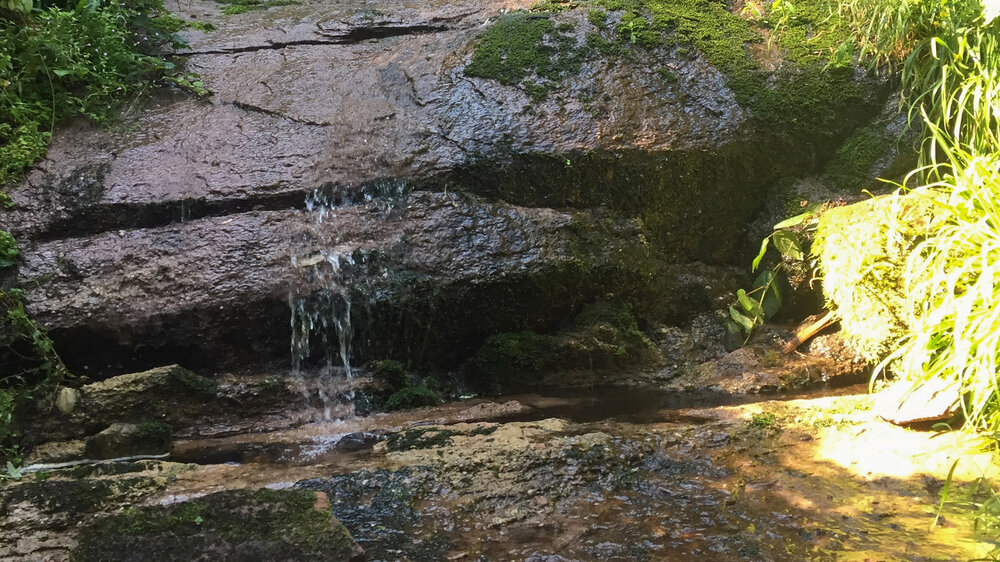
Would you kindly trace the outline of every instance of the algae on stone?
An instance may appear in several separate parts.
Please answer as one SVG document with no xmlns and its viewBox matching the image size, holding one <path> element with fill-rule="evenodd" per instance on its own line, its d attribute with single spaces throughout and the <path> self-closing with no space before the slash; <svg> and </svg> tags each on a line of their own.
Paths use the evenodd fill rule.
<svg viewBox="0 0 1000 562">
<path fill-rule="evenodd" d="M 282 491 L 262 489 L 257 491 L 233 490 L 214 493 L 191 501 L 164 506 L 137 507 L 96 521 L 83 528 L 71 557 L 75 561 L 139 559 L 153 561 L 202 559 L 209 551 L 221 559 L 238 560 L 364 560 L 363 553 L 344 526 L 332 517 L 329 504 L 325 507 L 315 492 L 302 490 Z"/>
</svg>

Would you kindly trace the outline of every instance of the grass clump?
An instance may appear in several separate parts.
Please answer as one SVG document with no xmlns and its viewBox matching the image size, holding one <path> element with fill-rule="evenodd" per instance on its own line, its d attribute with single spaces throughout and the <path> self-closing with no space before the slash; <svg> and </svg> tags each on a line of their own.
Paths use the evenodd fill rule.
<svg viewBox="0 0 1000 562">
<path fill-rule="evenodd" d="M 754 414 L 751 416 L 750 425 L 753 427 L 764 429 L 771 427 L 776 423 L 776 416 L 772 413 L 763 413 L 761 414 Z"/>
<path fill-rule="evenodd" d="M 859 49 L 875 60 L 900 66 L 912 126 L 922 126 L 921 166 L 911 173 L 906 183 L 920 187 L 899 190 L 888 197 L 822 217 L 818 253 L 824 276 L 824 292 L 838 310 L 845 328 L 857 334 L 879 328 L 872 321 L 879 318 L 889 327 L 876 336 L 867 336 L 869 357 L 883 359 L 875 375 L 888 374 L 917 383 L 937 377 L 959 381 L 964 402 L 967 428 L 995 432 L 1000 430 L 1000 394 L 997 380 L 1000 369 L 1000 286 L 996 282 L 1000 255 L 1000 130 L 995 109 L 1000 106 L 1000 22 L 987 21 L 978 0 L 951 2 L 874 0 L 841 5 L 846 19 L 858 37 Z M 853 225 L 866 229 L 864 233 L 843 233 Z M 847 213 L 858 218 L 846 225 L 842 219 Z"/>
</svg>

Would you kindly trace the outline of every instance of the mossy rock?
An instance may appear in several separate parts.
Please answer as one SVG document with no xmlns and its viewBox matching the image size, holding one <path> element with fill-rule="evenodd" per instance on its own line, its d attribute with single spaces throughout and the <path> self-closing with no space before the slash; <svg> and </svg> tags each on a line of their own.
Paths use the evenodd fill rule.
<svg viewBox="0 0 1000 562">
<path fill-rule="evenodd" d="M 823 289 L 827 301 L 836 311 L 846 338 L 866 360 L 873 362 L 881 360 L 907 332 L 908 312 L 903 278 L 906 258 L 921 237 L 921 226 L 927 223 L 933 212 L 931 200 L 916 196 L 886 196 L 842 207 L 830 209 L 821 216 L 813 249 L 822 271 Z"/>
<path fill-rule="evenodd" d="M 384 407 L 385 411 L 392 411 L 438 405 L 442 401 L 440 397 L 436 392 L 425 386 L 421 385 L 405 387 L 392 394 L 386 401 Z"/>
<path fill-rule="evenodd" d="M 590 55 L 590 49 L 585 45 L 579 45 L 575 37 L 567 33 L 573 26 L 569 24 L 557 25 L 549 16 L 518 12 L 514 12 L 503 16 L 479 38 L 471 61 L 464 71 L 467 76 L 494 79 L 507 86 L 523 83 L 528 94 L 537 101 L 544 99 L 555 84 L 566 76 L 578 73 L 584 60 Z"/>
<path fill-rule="evenodd" d="M 4 488 L 0 488 L 0 517 L 7 517 L 12 506 L 26 502 L 31 504 L 44 513 L 52 515 L 92 513 L 106 509 L 121 507 L 135 503 L 167 486 L 167 479 L 163 477 L 132 477 L 132 478 L 26 481 Z"/>
<path fill-rule="evenodd" d="M 601 302 L 588 307 L 576 316 L 570 327 L 553 335 L 525 332 L 501 334 L 491 337 L 478 351 L 475 360 L 476 369 L 484 375 L 486 384 L 491 392 L 508 392 L 546 386 L 561 386 L 571 381 L 552 376 L 568 371 L 596 372 L 638 365 L 654 360 L 655 356 L 652 342 L 639 330 L 638 323 L 626 304 L 618 302 Z"/>
<path fill-rule="evenodd" d="M 408 385 L 411 379 L 410 375 L 405 368 L 402 363 L 394 360 L 383 360 L 376 363 L 373 372 L 373 382 L 382 390 L 392 393 Z"/>
<path fill-rule="evenodd" d="M 84 527 L 78 536 L 78 545 L 71 555 L 71 560 L 78 562 L 112 560 L 160 561 L 221 559 L 226 560 L 322 560 L 359 561 L 364 559 L 364 554 L 343 525 L 332 516 L 326 495 L 304 490 L 232 490 L 215 493 L 187 502 L 163 506 L 136 507 L 96 521 Z"/>
<path fill-rule="evenodd" d="M 847 140 L 836 152 L 835 157 L 826 165 L 825 174 L 834 184 L 839 189 L 845 191 L 856 191 L 874 183 L 872 171 L 877 161 L 888 153 L 893 147 L 895 140 L 884 131 L 880 131 L 872 128 L 865 128 L 858 131 Z"/>
<path fill-rule="evenodd" d="M 155 455 L 169 453 L 172 442 L 172 429 L 170 425 L 162 422 L 147 422 L 140 424 L 132 424 L 120 423 L 113 424 L 103 431 L 91 437 L 86 440 L 85 454 L 89 459 L 104 459 L 117 458 L 140 455 Z"/>
</svg>

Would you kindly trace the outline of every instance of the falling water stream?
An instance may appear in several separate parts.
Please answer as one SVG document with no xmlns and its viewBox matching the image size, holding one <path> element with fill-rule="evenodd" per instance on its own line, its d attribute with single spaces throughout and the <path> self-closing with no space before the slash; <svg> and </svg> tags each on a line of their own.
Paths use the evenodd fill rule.
<svg viewBox="0 0 1000 562">
<path fill-rule="evenodd" d="M 332 223 L 325 219 L 336 216 L 338 210 L 355 205 L 366 205 L 378 213 L 386 215 L 400 212 L 405 206 L 410 187 L 405 181 L 383 180 L 364 186 L 356 192 L 334 186 L 325 186 L 314 190 L 306 199 L 306 210 L 312 217 L 308 239 L 310 244 L 291 257 L 291 263 L 299 272 L 303 282 L 300 288 L 293 288 L 290 292 L 292 378 L 309 406 L 313 407 L 317 397 L 325 420 L 340 418 L 354 413 L 352 384 L 353 374 L 351 363 L 353 330 L 352 323 L 352 288 L 363 282 L 357 256 L 362 253 L 355 244 L 341 243 L 337 232 L 329 232 Z"/>
</svg>

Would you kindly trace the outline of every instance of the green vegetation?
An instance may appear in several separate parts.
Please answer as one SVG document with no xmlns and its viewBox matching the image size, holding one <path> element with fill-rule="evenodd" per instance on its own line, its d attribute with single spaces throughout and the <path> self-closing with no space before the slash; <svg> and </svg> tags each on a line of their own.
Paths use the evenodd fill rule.
<svg viewBox="0 0 1000 562">
<path fill-rule="evenodd" d="M 157 82 L 170 83 L 203 94 L 207 92 L 197 76 L 179 71 L 174 64 L 154 55 L 164 45 L 181 43 L 175 33 L 186 27 L 210 28 L 204 24 L 186 22 L 166 12 L 160 0 L 88 1 L 49 0 L 36 4 L 29 0 L 11 0 L 0 3 L 0 187 L 14 182 L 46 152 L 52 132 L 60 121 L 82 116 L 102 124 L 111 118 L 117 105 Z M 26 313 L 20 291 L 0 283 L 0 460 L 10 462 L 10 473 L 23 456 L 17 446 L 17 412 L 22 404 L 53 388 L 67 373 L 49 338 Z M 20 253 L 13 235 L 0 229 L 0 270 L 14 266 Z M 13 202 L 9 194 L 0 191 L 0 211 L 12 209 Z"/>
<path fill-rule="evenodd" d="M 1000 307 L 1000 293 L 995 284 L 1000 218 L 996 203 L 1000 197 L 1000 128 L 994 112 L 1000 105 L 1000 43 L 997 21 L 987 22 L 978 0 L 943 3 L 929 0 L 917 3 L 884 1 L 844 3 L 841 10 L 859 38 L 859 49 L 873 59 L 900 66 L 912 124 L 923 124 L 922 166 L 910 175 L 917 189 L 902 189 L 885 198 L 827 214 L 821 222 L 817 251 L 823 268 L 827 298 L 837 307 L 845 330 L 861 343 L 870 358 L 884 358 L 876 373 L 889 373 L 916 383 L 936 376 L 960 381 L 965 397 L 966 428 L 996 432 L 1000 427 L 997 374 L 1000 369 L 1000 324 L 995 313 Z"/>
<path fill-rule="evenodd" d="M 15 238 L 8 232 L 0 229 L 0 269 L 8 268 L 14 265 L 20 254 Z"/>
<path fill-rule="evenodd" d="M 240 14 L 252 11 L 262 10 L 274 7 L 300 4 L 299 0 L 217 0 L 223 4 L 222 13 L 228 15 L 233 15 Z"/>
<path fill-rule="evenodd" d="M 874 363 L 885 357 L 907 331 L 905 285 L 903 280 L 905 255 L 912 249 L 914 239 L 920 235 L 926 222 L 933 214 L 933 207 L 919 198 L 898 199 L 882 197 L 854 205 L 831 208 L 822 215 L 812 250 L 819 257 L 824 275 L 823 285 L 826 298 L 837 306 L 837 312 L 845 335 L 864 358 Z"/>
<path fill-rule="evenodd" d="M 772 427 L 776 421 L 776 416 L 772 413 L 764 413 L 760 414 L 755 414 L 751 415 L 750 426 L 762 429 Z"/>
<path fill-rule="evenodd" d="M 440 404 L 442 400 L 436 392 L 425 386 L 421 385 L 419 386 L 409 386 L 402 388 L 391 395 L 386 401 L 383 408 L 388 411 L 393 411 Z"/>
<path fill-rule="evenodd" d="M 488 29 L 479 40 L 472 61 L 464 70 L 466 75 L 494 79 L 505 85 L 516 85 L 524 82 L 525 91 L 536 101 L 544 99 L 560 80 L 567 75 L 579 72 L 583 62 L 589 54 L 589 48 L 579 45 L 576 38 L 566 33 L 566 28 L 557 26 L 549 16 L 515 12 L 501 17 L 499 21 Z M 530 76 L 533 80 L 525 81 Z"/>
<path fill-rule="evenodd" d="M 341 525 L 332 521 L 331 510 L 318 506 L 316 493 L 308 490 L 233 490 L 215 493 L 186 502 L 163 506 L 134 507 L 86 525 L 81 532 L 78 544 L 70 559 L 79 561 L 124 559 L 138 555 L 145 560 L 197 559 L 207 552 L 218 552 L 224 557 L 260 559 L 298 559 L 347 560 L 356 558 L 356 548 L 347 530 Z"/>
<path fill-rule="evenodd" d="M 23 454 L 18 443 L 19 432 L 17 416 L 20 407 L 54 388 L 68 373 L 50 339 L 25 312 L 21 291 L 14 289 L 0 289 L 0 309 L 4 315 L 0 320 L 0 462 L 7 464 L 7 474 L 14 473 L 13 468 L 23 460 Z"/>
<path fill-rule="evenodd" d="M 997 282 L 1000 260 L 1000 125 L 1000 21 L 978 0 L 851 0 L 841 4 L 841 16 L 856 38 L 857 50 L 869 60 L 901 69 L 910 125 L 921 129 L 920 166 L 911 172 L 902 186 L 891 195 L 824 214 L 815 248 L 823 273 L 825 294 L 838 313 L 845 332 L 857 342 L 870 360 L 881 360 L 873 377 L 894 377 L 915 387 L 933 378 L 957 382 L 967 429 L 996 437 L 1000 429 L 1000 286 Z M 982 507 L 976 525 L 994 542 L 1000 529 L 996 496 L 971 502 Z"/>
<path fill-rule="evenodd" d="M 895 140 L 884 133 L 870 128 L 864 128 L 852 135 L 837 151 L 834 157 L 827 165 L 825 171 L 826 177 L 830 179 L 839 190 L 855 192 L 862 188 L 867 187 L 866 182 L 871 181 L 872 173 L 872 168 L 878 159 L 885 154 L 889 148 L 893 146 Z"/>
<path fill-rule="evenodd" d="M 726 321 L 727 332 L 742 337 L 744 344 L 748 341 L 754 329 L 773 317 L 782 308 L 784 297 L 782 287 L 786 285 L 785 275 L 787 269 L 800 264 L 806 259 L 808 234 L 816 229 L 818 206 L 813 205 L 804 212 L 776 224 L 772 233 L 763 239 L 759 252 L 752 264 L 752 272 L 757 272 L 768 251 L 769 247 L 774 246 L 781 258 L 775 261 L 771 267 L 762 269 L 755 277 L 751 291 L 737 290 L 737 303 L 729 307 L 729 317 Z"/>
<path fill-rule="evenodd" d="M 49 138 L 56 124 L 66 119 L 82 115 L 98 122 L 106 122 L 122 99 L 135 95 L 158 79 L 198 90 L 197 78 L 177 71 L 174 64 L 152 55 L 162 44 L 180 41 L 173 33 L 190 24 L 166 13 L 159 1 L 111 2 L 43 3 L 33 12 L 30 0 L 24 5 L 0 10 L 0 185 L 15 181 L 25 169 L 45 154 Z"/>
<path fill-rule="evenodd" d="M 417 375 L 408 371 L 401 362 L 393 360 L 383 360 L 376 363 L 373 368 L 373 385 L 371 398 L 377 407 L 381 403 L 381 408 L 387 411 L 393 411 L 440 404 L 442 400 L 439 394 L 427 385 L 428 379 L 423 379 Z"/>
<path fill-rule="evenodd" d="M 439 447 L 451 444 L 453 436 L 462 434 L 457 431 L 448 429 L 430 428 L 418 428 L 416 429 L 409 429 L 402 432 L 390 434 L 387 438 L 386 445 L 387 450 L 393 452 Z"/>
<path fill-rule="evenodd" d="M 539 334 L 531 331 L 498 334 L 488 339 L 477 352 L 475 359 L 476 368 L 487 382 L 486 391 L 496 393 L 517 391 L 546 385 L 544 377 L 572 370 L 591 371 L 619 368 L 623 366 L 639 364 L 652 359 L 653 344 L 639 329 L 638 324 L 627 305 L 620 302 L 600 302 L 585 308 L 573 321 L 569 328 L 554 334 Z"/>
<path fill-rule="evenodd" d="M 726 3 L 718 0 L 594 0 L 586 2 L 541 2 L 532 7 L 532 13 L 518 12 L 504 16 L 481 36 L 471 63 L 466 69 L 466 75 L 495 79 L 506 85 L 527 84 L 526 91 L 537 101 L 552 91 L 563 77 L 578 72 L 583 61 L 598 54 L 605 56 L 628 56 L 630 48 L 656 49 L 673 47 L 679 52 L 692 45 L 725 76 L 737 99 L 757 118 L 772 124 L 791 124 L 823 130 L 837 118 L 836 109 L 859 99 L 861 92 L 853 77 L 852 58 L 843 48 L 849 33 L 838 25 L 838 15 L 825 0 L 805 0 L 794 4 L 776 1 L 762 18 L 751 20 L 730 12 Z M 574 37 L 557 34 L 552 15 L 580 6 L 589 6 L 586 19 L 601 33 L 588 33 L 585 46 L 578 46 Z M 783 59 L 794 64 L 774 72 L 764 69 L 747 45 L 759 45 L 768 49 L 780 49 Z M 765 45 L 761 28 L 773 28 L 772 40 Z"/>
<path fill-rule="evenodd" d="M 425 449 L 445 446 L 452 443 L 452 438 L 458 436 L 468 436 L 491 435 L 501 426 L 497 425 L 486 425 L 467 431 L 435 427 L 410 429 L 400 432 L 391 434 L 387 437 L 386 444 L 387 451 L 398 452 L 419 449 Z"/>
<path fill-rule="evenodd" d="M 373 373 L 373 378 L 376 384 L 385 389 L 394 391 L 404 387 L 411 383 L 411 376 L 405 368 L 403 364 L 394 360 L 383 360 L 376 363 Z"/>
</svg>

